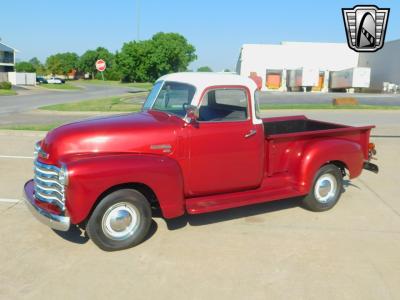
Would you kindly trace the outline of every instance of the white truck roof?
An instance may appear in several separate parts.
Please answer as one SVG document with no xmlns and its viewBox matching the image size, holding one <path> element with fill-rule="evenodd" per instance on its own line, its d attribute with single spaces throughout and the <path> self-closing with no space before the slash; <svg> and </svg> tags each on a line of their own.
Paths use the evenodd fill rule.
<svg viewBox="0 0 400 300">
<path fill-rule="evenodd" d="M 226 73 L 200 72 L 182 72 L 180 73 L 174 73 L 163 76 L 158 79 L 159 82 L 160 80 L 167 81 L 172 81 L 185 83 L 190 84 L 201 90 L 207 87 L 212 86 L 237 85 L 240 85 L 248 87 L 252 93 L 258 87 L 253 80 L 247 77 L 241 76 L 236 74 Z"/>
</svg>

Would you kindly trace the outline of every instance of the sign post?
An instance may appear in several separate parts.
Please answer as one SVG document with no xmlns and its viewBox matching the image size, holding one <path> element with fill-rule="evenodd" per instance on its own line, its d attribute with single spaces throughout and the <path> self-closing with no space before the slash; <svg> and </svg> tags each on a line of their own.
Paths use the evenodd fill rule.
<svg viewBox="0 0 400 300">
<path fill-rule="evenodd" d="M 101 71 L 102 79 L 104 82 L 104 77 L 103 72 L 105 71 L 106 67 L 106 63 L 103 59 L 99 59 L 98 61 L 97 59 L 95 66 L 96 64 L 96 68 L 100 73 Z"/>
</svg>

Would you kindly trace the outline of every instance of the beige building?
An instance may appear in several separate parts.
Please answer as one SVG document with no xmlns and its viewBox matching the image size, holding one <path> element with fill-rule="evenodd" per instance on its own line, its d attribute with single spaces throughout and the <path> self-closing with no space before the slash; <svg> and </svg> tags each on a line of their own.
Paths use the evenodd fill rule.
<svg viewBox="0 0 400 300">
<path fill-rule="evenodd" d="M 376 90 L 382 90 L 384 82 L 400 86 L 400 39 L 388 42 L 386 42 L 381 50 L 373 53 L 360 53 L 358 65 L 361 67 L 369 67 L 371 70 L 371 78 L 370 83 L 371 89 Z"/>
</svg>

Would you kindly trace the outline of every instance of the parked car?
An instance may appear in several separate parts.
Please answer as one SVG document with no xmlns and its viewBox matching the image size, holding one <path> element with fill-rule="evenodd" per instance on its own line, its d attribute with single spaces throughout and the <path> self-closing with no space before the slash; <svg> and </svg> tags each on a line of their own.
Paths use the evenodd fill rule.
<svg viewBox="0 0 400 300">
<path fill-rule="evenodd" d="M 64 84 L 65 82 L 65 80 L 61 78 L 56 77 L 52 77 L 46 81 L 50 84 Z"/>
<path fill-rule="evenodd" d="M 81 226 L 97 246 L 108 251 L 127 248 L 138 244 L 144 240 L 150 229 L 153 208 L 159 208 L 166 219 L 175 218 L 186 214 L 202 214 L 257 203 L 301 196 L 303 206 L 313 211 L 325 211 L 331 209 L 338 201 L 343 191 L 343 178 L 347 173 L 351 179 L 360 175 L 363 169 L 378 172 L 378 167 L 369 161 L 376 153 L 374 144 L 369 142 L 370 132 L 374 126 L 356 127 L 313 120 L 300 116 L 262 118 L 258 109 L 257 96 L 258 90 L 254 80 L 236 75 L 197 73 L 177 73 L 161 77 L 155 84 L 143 106 L 142 112 L 82 121 L 62 126 L 51 131 L 36 146 L 34 167 L 35 177 L 24 185 L 26 202 L 32 212 L 39 220 L 56 230 L 67 231 L 73 225 Z"/>
<path fill-rule="evenodd" d="M 49 82 L 43 77 L 38 77 L 40 76 L 36 77 L 36 83 L 39 84 L 46 84 Z"/>
</svg>

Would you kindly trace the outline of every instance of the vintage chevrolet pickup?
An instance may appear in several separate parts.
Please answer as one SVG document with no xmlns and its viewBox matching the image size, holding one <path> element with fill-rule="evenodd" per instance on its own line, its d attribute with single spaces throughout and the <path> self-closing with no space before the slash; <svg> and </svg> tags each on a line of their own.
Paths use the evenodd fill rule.
<svg viewBox="0 0 400 300">
<path fill-rule="evenodd" d="M 62 126 L 49 132 L 45 138 L 37 143 L 35 150 L 34 179 L 27 182 L 24 187 L 25 201 L 32 212 L 39 220 L 56 230 L 67 231 L 72 224 L 83 227 L 95 244 L 104 250 L 111 251 L 131 247 L 143 241 L 148 233 L 154 208 L 160 209 L 164 218 L 174 218 L 187 214 L 199 214 L 252 204 L 300 196 L 304 206 L 313 211 L 324 211 L 334 207 L 343 192 L 343 178 L 347 173 L 351 179 L 359 176 L 363 168 L 378 173 L 378 167 L 369 161 L 376 154 L 374 144 L 369 142 L 370 132 L 374 126 L 354 127 L 312 120 L 302 116 L 271 118 L 261 118 L 258 106 L 258 87 L 252 79 L 230 74 L 196 73 L 177 73 L 161 77 L 155 84 L 143 106 L 142 112 L 87 120 Z"/>
</svg>

